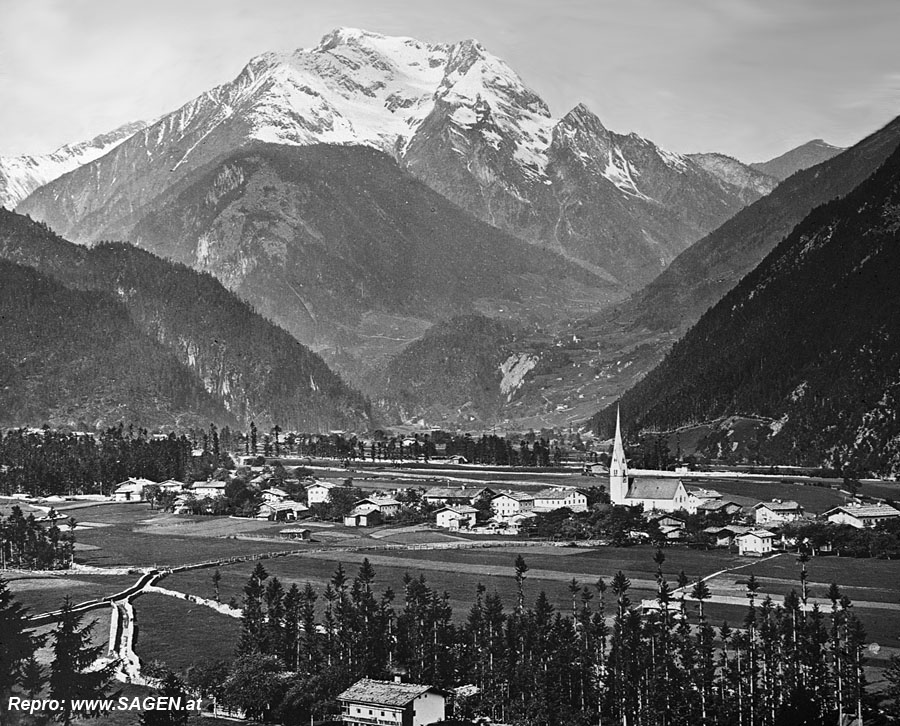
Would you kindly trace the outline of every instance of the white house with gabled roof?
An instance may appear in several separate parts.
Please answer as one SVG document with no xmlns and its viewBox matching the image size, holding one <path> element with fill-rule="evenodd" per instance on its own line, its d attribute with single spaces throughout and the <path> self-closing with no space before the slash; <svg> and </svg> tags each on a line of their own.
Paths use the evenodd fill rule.
<svg viewBox="0 0 900 726">
<path fill-rule="evenodd" d="M 446 692 L 429 685 L 376 680 L 366 678 L 357 682 L 337 696 L 342 708 L 342 721 L 349 726 L 425 726 L 446 720 Z"/>
<path fill-rule="evenodd" d="M 888 504 L 879 503 L 874 505 L 851 504 L 839 506 L 827 511 L 823 514 L 829 522 L 861 528 L 868 528 L 884 522 L 900 519 L 900 511 Z"/>
<path fill-rule="evenodd" d="M 530 512 L 534 510 L 535 506 L 535 501 L 533 495 L 517 492 L 504 492 L 493 496 L 490 500 L 491 508 L 497 518 L 508 518 L 526 512 Z"/>
</svg>

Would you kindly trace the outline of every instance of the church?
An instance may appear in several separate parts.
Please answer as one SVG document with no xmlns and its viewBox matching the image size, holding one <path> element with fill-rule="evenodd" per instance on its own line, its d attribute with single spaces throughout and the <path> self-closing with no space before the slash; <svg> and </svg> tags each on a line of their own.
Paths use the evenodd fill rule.
<svg viewBox="0 0 900 726">
<path fill-rule="evenodd" d="M 689 509 L 689 495 L 680 479 L 675 477 L 629 477 L 622 438 L 619 413 L 617 410 L 617 420 L 614 444 L 609 469 L 609 494 L 613 505 L 634 507 L 642 504 L 645 512 L 655 510 L 670 512 Z"/>
</svg>

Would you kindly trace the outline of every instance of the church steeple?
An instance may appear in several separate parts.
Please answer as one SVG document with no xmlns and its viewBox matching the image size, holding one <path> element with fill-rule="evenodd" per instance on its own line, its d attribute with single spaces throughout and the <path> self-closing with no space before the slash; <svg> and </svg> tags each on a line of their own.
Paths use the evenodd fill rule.
<svg viewBox="0 0 900 726">
<path fill-rule="evenodd" d="M 612 455 L 609 468 L 609 492 L 612 504 L 624 504 L 628 489 L 628 480 L 627 465 L 621 433 L 620 412 L 617 407 L 616 429 Z"/>
</svg>

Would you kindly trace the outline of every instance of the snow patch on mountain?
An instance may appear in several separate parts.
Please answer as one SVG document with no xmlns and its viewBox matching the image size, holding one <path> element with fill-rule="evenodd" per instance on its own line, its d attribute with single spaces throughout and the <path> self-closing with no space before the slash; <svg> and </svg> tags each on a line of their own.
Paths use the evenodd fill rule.
<svg viewBox="0 0 900 726">
<path fill-rule="evenodd" d="M 26 155 L 14 157 L 0 157 L 0 205 L 12 209 L 23 199 L 36 189 L 66 173 L 73 170 L 102 156 L 148 125 L 145 121 L 136 121 L 122 126 L 112 131 L 83 142 L 65 145 L 48 154 L 40 155 Z"/>
</svg>

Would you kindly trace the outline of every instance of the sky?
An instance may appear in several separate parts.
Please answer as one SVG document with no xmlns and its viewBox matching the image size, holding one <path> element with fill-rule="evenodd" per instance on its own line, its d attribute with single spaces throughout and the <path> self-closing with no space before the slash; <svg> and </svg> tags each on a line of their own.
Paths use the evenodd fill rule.
<svg viewBox="0 0 900 726">
<path fill-rule="evenodd" d="M 0 155 L 46 153 L 66 143 L 87 139 L 133 120 L 152 119 L 173 110 L 212 87 L 233 79 L 253 55 L 313 46 L 328 32 L 341 25 L 446 44 L 473 37 L 511 66 L 548 103 L 555 118 L 582 101 L 613 131 L 637 133 L 677 152 L 719 151 L 747 162 L 766 160 L 816 137 L 839 146 L 849 146 L 900 114 L 900 0 L 454 0 L 141 0 L 0 0 Z"/>
</svg>

